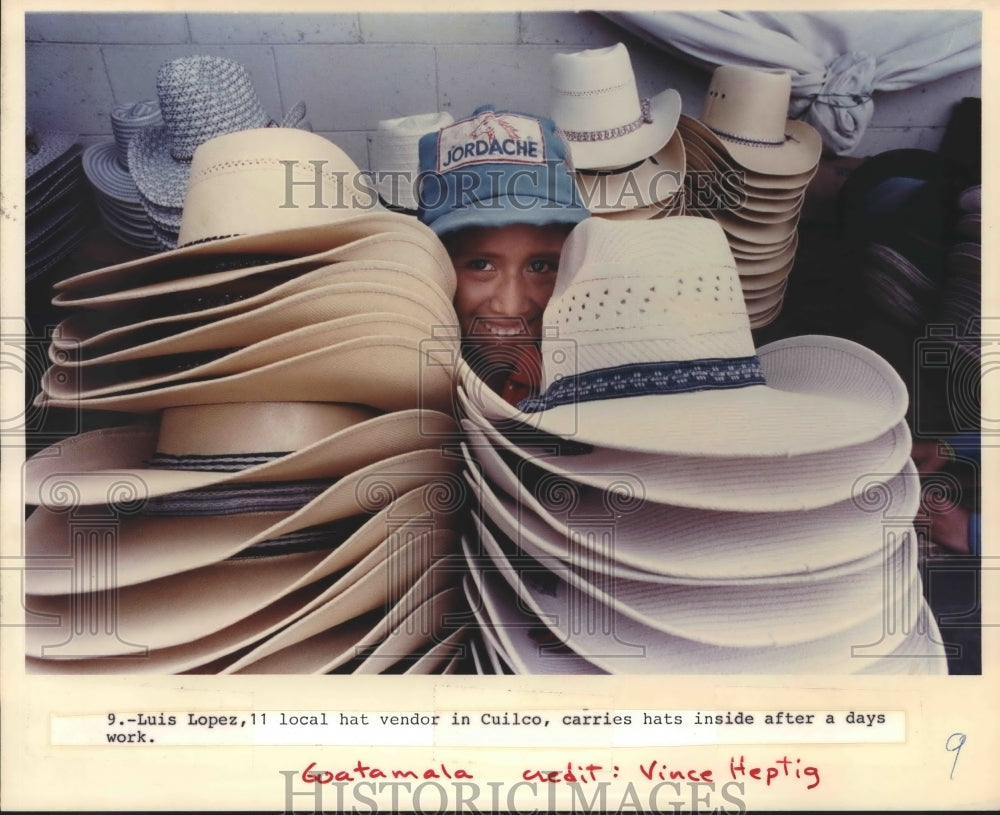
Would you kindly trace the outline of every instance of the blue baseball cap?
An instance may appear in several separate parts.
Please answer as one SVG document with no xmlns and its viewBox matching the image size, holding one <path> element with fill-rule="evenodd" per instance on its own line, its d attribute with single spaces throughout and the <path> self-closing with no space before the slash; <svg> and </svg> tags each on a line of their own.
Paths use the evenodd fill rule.
<svg viewBox="0 0 1000 815">
<path fill-rule="evenodd" d="M 472 116 L 425 135 L 419 141 L 420 176 L 418 218 L 440 236 L 466 227 L 496 227 L 517 224 L 577 224 L 591 214 L 582 202 L 571 172 L 568 148 L 552 120 L 527 114 L 496 110 L 490 104 L 476 109 Z"/>
</svg>

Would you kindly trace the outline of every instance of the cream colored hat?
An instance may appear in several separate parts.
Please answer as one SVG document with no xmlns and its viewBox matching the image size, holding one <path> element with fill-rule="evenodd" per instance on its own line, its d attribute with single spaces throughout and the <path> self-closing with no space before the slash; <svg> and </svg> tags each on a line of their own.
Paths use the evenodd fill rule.
<svg viewBox="0 0 1000 815">
<path fill-rule="evenodd" d="M 434 112 L 382 120 L 378 124 L 372 140 L 372 170 L 378 195 L 388 206 L 409 211 L 415 215 L 418 208 L 417 188 L 420 170 L 419 155 L 419 140 L 424 134 L 436 132 L 455 121 L 449 112 Z"/>
<path fill-rule="evenodd" d="M 839 449 L 880 437 L 904 418 L 908 399 L 903 381 L 886 361 L 860 344 L 834 337 L 799 337 L 782 340 L 756 352 L 733 256 L 721 227 L 709 219 L 682 216 L 658 221 L 607 222 L 594 217 L 576 226 L 564 245 L 559 278 L 543 317 L 541 394 L 511 407 L 497 397 L 501 418 L 520 422 L 560 437 L 606 447 L 643 452 L 711 456 L 788 456 Z M 767 377 L 760 364 L 764 352 L 771 360 Z"/>
<path fill-rule="evenodd" d="M 573 163 L 579 169 L 615 169 L 641 162 L 660 152 L 674 133 L 681 107 L 681 98 L 676 90 L 666 89 L 651 99 L 640 99 L 628 51 L 624 44 L 619 43 L 609 47 L 553 55 L 551 77 L 552 98 L 550 115 L 569 145 Z"/>
<path fill-rule="evenodd" d="M 273 482 L 339 477 L 390 456 L 438 445 L 456 430 L 454 420 L 442 413 L 418 409 L 401 410 L 382 415 L 369 408 L 354 404 L 265 402 L 183 406 L 165 409 L 157 422 L 101 429 L 78 434 L 38 452 L 25 463 L 25 503 L 60 510 L 65 504 L 80 505 L 146 501 L 152 498 L 227 483 Z"/>
<path fill-rule="evenodd" d="M 361 181 L 361 171 L 341 149 L 320 135 L 292 128 L 260 128 L 221 135 L 198 146 L 192 160 L 177 249 L 81 274 L 57 283 L 58 290 L 79 296 L 105 294 L 135 280 L 142 268 L 144 274 L 163 274 L 165 269 L 184 270 L 183 263 L 199 258 L 224 254 L 298 256 L 312 247 L 319 251 L 384 231 L 430 231 L 410 217 L 385 210 Z"/>
<path fill-rule="evenodd" d="M 708 131 L 704 139 L 729 156 L 736 164 L 756 173 L 787 176 L 810 172 L 817 166 L 822 148 L 822 141 L 817 131 L 807 123 L 788 119 L 791 84 L 790 73 L 779 70 L 767 70 L 731 65 L 716 67 L 712 77 L 699 120 Z"/>
</svg>

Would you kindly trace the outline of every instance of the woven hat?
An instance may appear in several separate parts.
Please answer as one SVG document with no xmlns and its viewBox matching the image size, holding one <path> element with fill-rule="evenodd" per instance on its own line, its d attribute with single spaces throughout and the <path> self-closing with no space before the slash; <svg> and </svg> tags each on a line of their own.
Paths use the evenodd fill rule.
<svg viewBox="0 0 1000 815">
<path fill-rule="evenodd" d="M 87 408 L 137 413 L 149 413 L 180 405 L 270 401 L 278 394 L 290 401 L 324 402 L 341 401 L 349 394 L 352 401 L 386 411 L 408 409 L 417 405 L 436 410 L 448 410 L 452 403 L 452 365 L 437 360 L 458 354 L 458 337 L 427 338 L 418 340 L 381 334 L 362 337 L 290 356 L 250 370 L 201 381 L 187 381 L 146 390 L 86 398 L 74 396 L 52 397 L 41 394 L 35 399 L 36 406 Z"/>
<path fill-rule="evenodd" d="M 449 112 L 435 112 L 382 120 L 378 124 L 372 140 L 372 168 L 378 193 L 382 201 L 388 206 L 414 213 L 418 210 L 417 188 L 420 169 L 419 152 L 419 141 L 425 134 L 434 133 L 455 121 Z"/>
<path fill-rule="evenodd" d="M 907 404 L 906 388 L 896 372 L 879 355 L 853 342 L 833 337 L 801 337 L 770 344 L 773 365 L 766 380 L 752 338 L 733 257 L 721 228 L 709 219 L 678 217 L 655 222 L 640 221 L 613 223 L 591 218 L 573 230 L 563 249 L 561 274 L 545 311 L 542 343 L 542 393 L 512 408 L 496 397 L 506 417 L 562 437 L 597 445 L 636 451 L 715 456 L 784 456 L 838 449 L 878 437 L 902 420 Z"/>
<path fill-rule="evenodd" d="M 43 170 L 50 167 L 67 154 L 77 142 L 78 135 L 64 132 L 37 130 L 29 125 L 26 129 L 26 161 L 25 168 L 26 190 L 30 190 L 33 181 L 37 181 Z"/>
<path fill-rule="evenodd" d="M 721 65 L 713 72 L 700 117 L 704 140 L 731 157 L 736 164 L 757 173 L 776 175 L 795 175 L 813 170 L 817 166 L 822 148 L 822 142 L 817 131 L 807 123 L 788 119 L 787 115 L 790 98 L 791 78 L 787 71 L 765 70 L 733 65 Z"/>
<path fill-rule="evenodd" d="M 920 482 L 913 464 L 905 459 L 902 472 L 890 478 L 873 473 L 866 478 L 861 501 L 854 497 L 811 509 L 807 512 L 717 510 L 655 502 L 643 494 L 609 493 L 603 489 L 574 482 L 559 474 L 529 482 L 503 461 L 497 447 L 466 442 L 468 473 L 482 473 L 473 484 L 488 515 L 511 539 L 526 547 L 530 544 L 551 556 L 586 562 L 613 558 L 614 574 L 652 581 L 663 575 L 678 580 L 752 580 L 823 571 L 870 556 L 881 548 L 885 517 L 913 517 L 920 501 Z M 610 548 L 600 532 L 614 525 L 614 544 Z"/>
<path fill-rule="evenodd" d="M 280 674 L 330 673 L 386 640 L 394 630 L 409 627 L 411 631 L 431 633 L 440 630 L 446 608 L 440 601 L 450 582 L 446 576 L 456 568 L 457 555 L 448 555 L 418 577 L 411 587 L 387 613 L 382 609 L 365 616 L 358 616 L 343 624 L 331 626 L 310 636 L 300 633 L 289 636 L 282 632 L 238 659 L 225 669 L 223 673 L 248 674 Z"/>
<path fill-rule="evenodd" d="M 149 358 L 78 365 L 74 363 L 54 363 L 41 377 L 42 392 L 55 399 L 78 398 L 84 405 L 88 399 L 138 391 L 152 392 L 157 389 L 189 383 L 205 382 L 247 373 L 318 350 L 372 337 L 384 336 L 404 340 L 416 346 L 432 335 L 432 326 L 427 320 L 407 316 L 397 312 L 355 313 L 322 322 L 300 324 L 243 346 L 195 350 L 192 357 L 170 354 Z M 280 314 L 276 316 L 278 326 L 282 318 Z"/>
<path fill-rule="evenodd" d="M 731 456 L 670 455 L 620 450 L 608 447 L 595 447 L 584 453 L 561 451 L 558 442 L 528 441 L 502 433 L 487 422 L 462 419 L 462 429 L 477 446 L 469 448 L 485 465 L 493 455 L 488 444 L 501 451 L 519 478 L 543 478 L 545 471 L 568 481 L 630 496 L 642 493 L 649 502 L 706 510 L 746 512 L 772 512 L 814 509 L 858 497 L 867 485 L 857 477 L 860 472 L 900 472 L 913 444 L 904 421 L 872 441 L 841 449 L 835 457 L 826 452 L 805 454 L 790 459 L 778 457 L 754 458 Z"/>
<path fill-rule="evenodd" d="M 439 236 L 467 227 L 497 227 L 515 224 L 576 224 L 590 215 L 579 197 L 571 172 L 567 147 L 551 120 L 522 113 L 495 110 L 490 104 L 476 109 L 471 117 L 455 122 L 421 138 L 419 144 L 421 178 L 418 217 Z"/>
<path fill-rule="evenodd" d="M 574 167 L 588 169 L 615 169 L 642 162 L 661 151 L 673 135 L 681 108 L 681 99 L 677 90 L 667 89 L 650 99 L 640 99 L 628 51 L 624 44 L 618 43 L 610 47 L 553 55 L 551 63 L 551 116 L 569 145 Z"/>
<path fill-rule="evenodd" d="M 212 55 L 193 55 L 169 61 L 161 65 L 157 75 L 157 95 L 164 125 L 141 129 L 128 144 L 128 166 L 143 197 L 153 204 L 162 207 L 182 208 L 192 159 L 197 147 L 212 138 L 229 133 L 260 128 L 275 124 L 266 114 L 245 67 L 231 60 Z M 292 128 L 304 116 L 304 107 L 296 106 L 279 126 Z"/>
<path fill-rule="evenodd" d="M 435 244 L 440 244 L 429 230 L 409 216 L 391 213 L 372 200 L 371 192 L 359 184 L 360 170 L 340 148 L 318 134 L 291 128 L 261 128 L 222 135 L 199 146 L 192 160 L 178 248 L 149 257 L 86 272 L 55 284 L 58 291 L 96 297 L 128 287 L 143 275 L 186 277 L 192 259 L 212 256 L 269 254 L 291 256 L 330 249 L 353 240 L 387 231 L 416 232 Z M 324 206 L 312 206 L 317 200 Z"/>
<path fill-rule="evenodd" d="M 116 637 L 68 636 L 71 625 L 80 625 L 83 632 L 99 632 L 106 605 L 98 601 L 103 593 L 94 591 L 95 602 L 81 604 L 77 615 L 70 609 L 81 600 L 78 594 L 45 596 L 27 595 L 24 603 L 28 612 L 60 618 L 61 625 L 33 627 L 39 630 L 26 636 L 26 652 L 36 657 L 63 645 L 63 656 L 115 656 L 180 645 L 225 629 L 286 596 L 317 581 L 333 579 L 296 617 L 316 606 L 334 604 L 341 594 L 365 581 L 366 603 L 336 603 L 342 610 L 342 621 L 402 596 L 415 578 L 448 548 L 446 533 L 424 529 L 422 535 L 404 539 L 401 546 L 390 538 L 346 572 L 335 574 L 339 559 L 335 551 L 251 559 L 247 562 L 229 561 L 115 590 Z"/>
</svg>

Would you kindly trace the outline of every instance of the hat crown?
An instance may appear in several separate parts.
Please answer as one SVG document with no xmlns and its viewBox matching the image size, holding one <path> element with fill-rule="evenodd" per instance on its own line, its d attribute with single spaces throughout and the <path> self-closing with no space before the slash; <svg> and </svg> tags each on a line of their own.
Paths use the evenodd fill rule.
<svg viewBox="0 0 1000 815">
<path fill-rule="evenodd" d="M 220 57 L 205 55 L 196 55 L 172 60 L 161 65 L 157 78 L 157 92 L 162 115 L 170 141 L 170 154 L 176 160 L 189 161 L 199 145 L 213 137 L 236 131 L 263 127 L 270 123 L 246 69 L 239 63 Z"/>
<path fill-rule="evenodd" d="M 375 174 L 376 187 L 381 198 L 390 205 L 412 210 L 418 209 L 416 189 L 419 172 L 419 141 L 425 134 L 435 133 L 445 126 L 452 124 L 454 120 L 449 112 L 433 112 L 379 121 L 372 143 L 372 169 Z"/>
<path fill-rule="evenodd" d="M 127 159 L 129 143 L 135 134 L 143 128 L 162 124 L 163 120 L 159 105 L 155 100 L 144 100 L 117 105 L 111 110 L 111 123 L 116 152 L 116 159 L 123 170 L 128 171 L 128 164 Z"/>
<path fill-rule="evenodd" d="M 766 70 L 735 66 L 720 66 L 713 72 L 700 120 L 722 138 L 767 146 L 779 146 L 785 143 L 786 122 L 790 100 L 791 78 L 788 72 L 781 70 Z"/>
<path fill-rule="evenodd" d="M 594 217 L 576 227 L 564 245 L 556 287 L 545 311 L 542 348 L 545 388 L 564 376 L 632 364 L 749 357 L 755 352 L 737 270 L 723 230 L 711 219 L 680 216 L 656 221 L 609 222 Z M 566 354 L 567 341 L 574 345 L 575 354 Z"/>
<path fill-rule="evenodd" d="M 378 208 L 369 190 L 359 186 L 360 170 L 339 146 L 318 134 L 293 128 L 268 127 L 234 132 L 213 138 L 198 147 L 192 159 L 178 241 L 181 246 L 237 235 L 264 234 L 275 231 L 333 224 L 357 214 L 360 209 Z"/>
<path fill-rule="evenodd" d="M 626 125 L 642 117 L 642 108 L 635 77 L 628 52 L 623 43 L 604 48 L 590 49 L 568 54 L 554 54 L 551 62 L 552 116 L 561 129 L 571 131 L 594 131 Z"/>
</svg>

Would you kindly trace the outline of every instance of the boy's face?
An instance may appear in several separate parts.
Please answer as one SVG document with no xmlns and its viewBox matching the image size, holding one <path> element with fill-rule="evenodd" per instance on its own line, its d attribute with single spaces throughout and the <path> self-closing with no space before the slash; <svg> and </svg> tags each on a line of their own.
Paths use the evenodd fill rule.
<svg viewBox="0 0 1000 815">
<path fill-rule="evenodd" d="M 489 367 L 508 368 L 514 350 L 541 336 L 543 312 L 554 288 L 561 249 L 571 227 L 561 225 L 541 226 L 518 224 L 500 227 L 477 227 L 460 230 L 444 239 L 457 274 L 457 287 L 454 302 L 467 352 L 481 365 L 485 363 Z"/>
</svg>

